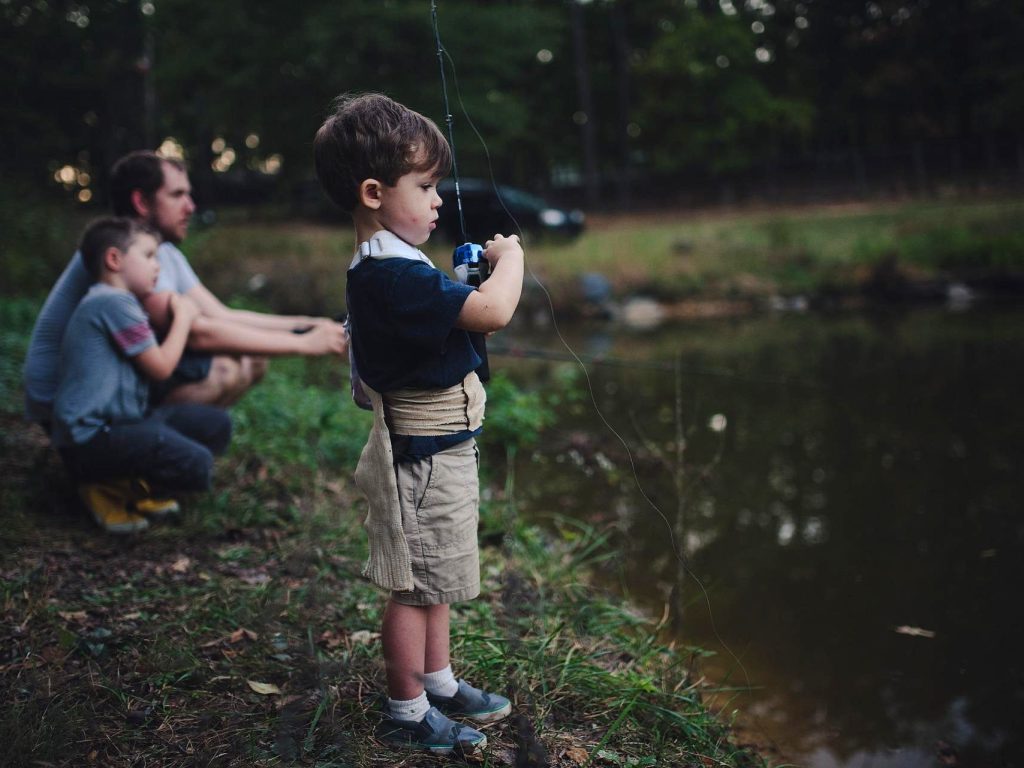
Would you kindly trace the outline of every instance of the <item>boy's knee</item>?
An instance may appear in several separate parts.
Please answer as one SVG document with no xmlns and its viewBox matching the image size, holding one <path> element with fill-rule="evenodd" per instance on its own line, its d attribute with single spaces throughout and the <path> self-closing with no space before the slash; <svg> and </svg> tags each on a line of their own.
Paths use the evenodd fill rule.
<svg viewBox="0 0 1024 768">
<path fill-rule="evenodd" d="M 209 490 L 212 484 L 214 457 L 210 450 L 203 448 L 197 448 L 187 465 L 186 480 L 184 484 L 184 490 L 197 491 L 204 491 Z"/>
<path fill-rule="evenodd" d="M 211 486 L 214 461 L 214 456 L 209 448 L 193 440 L 188 440 L 168 425 L 162 424 L 159 428 L 156 450 L 143 467 L 142 475 L 163 491 L 170 492 L 192 492 L 208 490 Z"/>
<path fill-rule="evenodd" d="M 245 356 L 240 357 L 216 356 L 213 361 L 207 383 L 215 391 L 215 395 L 211 400 L 214 404 L 223 405 L 233 404 L 252 386 L 262 379 L 266 371 L 267 366 L 265 358 Z"/>
</svg>

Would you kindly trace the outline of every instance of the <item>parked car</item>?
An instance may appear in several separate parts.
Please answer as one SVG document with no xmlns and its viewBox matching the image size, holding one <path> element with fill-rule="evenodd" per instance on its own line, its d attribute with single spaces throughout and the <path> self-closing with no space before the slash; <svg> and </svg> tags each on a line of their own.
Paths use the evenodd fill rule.
<svg viewBox="0 0 1024 768">
<path fill-rule="evenodd" d="M 517 233 L 515 222 L 529 235 L 553 234 L 574 237 L 583 232 L 584 214 L 578 210 L 566 210 L 547 204 L 543 199 L 519 189 L 499 184 L 500 199 L 491 181 L 475 178 L 459 179 L 465 224 L 469 241 L 482 243 L 497 233 L 508 235 Z M 462 241 L 453 179 L 444 179 L 439 184 L 437 190 L 444 203 L 439 211 L 438 231 L 455 244 Z"/>
</svg>

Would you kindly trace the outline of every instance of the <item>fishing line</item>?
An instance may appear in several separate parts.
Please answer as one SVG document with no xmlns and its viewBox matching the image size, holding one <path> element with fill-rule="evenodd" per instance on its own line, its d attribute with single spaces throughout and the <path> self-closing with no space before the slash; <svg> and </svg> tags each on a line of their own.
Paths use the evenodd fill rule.
<svg viewBox="0 0 1024 768">
<path fill-rule="evenodd" d="M 731 369 L 702 366 L 688 366 L 680 370 L 689 376 L 699 376 L 721 378 L 750 383 L 774 385 L 784 387 L 798 386 L 809 389 L 822 389 L 821 385 L 803 379 L 739 373 Z M 610 356 L 600 353 L 579 355 L 586 364 L 651 370 L 674 374 L 680 367 L 674 363 L 655 361 L 646 361 Z M 533 347 L 524 347 L 516 345 L 493 345 L 488 348 L 490 354 L 510 357 L 554 361 L 574 361 L 573 357 L 559 352 Z"/>
<path fill-rule="evenodd" d="M 531 278 L 544 295 L 549 307 L 553 328 L 559 340 L 583 373 L 594 410 L 603 424 L 615 437 L 625 450 L 637 489 L 641 496 L 660 517 L 668 530 L 673 553 L 691 579 L 698 585 L 704 597 L 712 630 L 717 640 L 742 670 L 747 682 L 747 689 L 751 688 L 749 676 L 742 662 L 723 639 L 716 626 L 708 590 L 701 579 L 692 571 L 686 556 L 679 547 L 673 527 L 667 516 L 647 493 L 640 479 L 633 453 L 627 442 L 608 420 L 597 402 L 594 386 L 586 365 L 565 338 L 559 327 L 552 297 L 526 258 L 524 246 L 524 264 Z M 447 86 L 442 55 L 447 59 L 451 68 L 452 80 L 462 113 L 479 142 L 484 152 L 491 184 L 500 205 L 513 224 L 521 242 L 525 246 L 526 238 L 522 227 L 505 203 L 496 180 L 491 155 L 486 141 L 474 123 L 464 102 L 459 84 L 455 62 L 441 41 L 437 17 L 437 0 L 432 0 L 431 5 L 433 27 L 442 74 L 442 85 L 448 128 L 452 132 L 452 118 L 448 104 Z M 457 202 L 461 221 L 462 214 L 461 199 L 458 192 L 458 179 L 456 179 Z M 455 166 L 453 145 L 453 168 Z M 465 232 L 463 221 L 463 237 Z"/>
</svg>

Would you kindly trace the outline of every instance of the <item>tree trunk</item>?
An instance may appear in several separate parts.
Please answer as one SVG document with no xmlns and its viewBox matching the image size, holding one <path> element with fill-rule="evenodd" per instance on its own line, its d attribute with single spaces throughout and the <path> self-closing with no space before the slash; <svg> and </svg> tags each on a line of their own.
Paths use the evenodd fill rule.
<svg viewBox="0 0 1024 768">
<path fill-rule="evenodd" d="M 617 200 L 620 208 L 627 209 L 631 206 L 632 198 L 631 191 L 632 169 L 630 138 L 628 131 L 630 120 L 630 60 L 631 50 L 629 45 L 626 27 L 627 26 L 625 7 L 627 0 L 619 0 L 610 4 L 609 11 L 610 29 L 613 47 L 616 79 L 617 111 L 617 120 L 616 124 L 620 167 L 619 179 L 616 185 L 617 191 Z"/>
<path fill-rule="evenodd" d="M 576 0 L 570 0 L 571 22 L 576 77 L 579 103 L 581 140 L 583 153 L 583 169 L 585 197 L 588 206 L 595 207 L 598 203 L 599 196 L 593 106 L 593 98 L 589 64 L 587 59 L 586 40 L 582 5 Z"/>
</svg>

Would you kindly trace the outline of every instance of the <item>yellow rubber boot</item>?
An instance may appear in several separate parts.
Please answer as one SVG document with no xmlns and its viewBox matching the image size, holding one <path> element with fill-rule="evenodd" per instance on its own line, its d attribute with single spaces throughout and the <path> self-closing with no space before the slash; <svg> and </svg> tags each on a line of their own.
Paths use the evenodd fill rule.
<svg viewBox="0 0 1024 768">
<path fill-rule="evenodd" d="M 131 507 L 137 512 L 149 517 L 160 517 L 179 512 L 181 507 L 176 500 L 168 498 L 157 498 L 153 496 L 151 486 L 143 478 L 132 483 L 134 492 Z"/>
<path fill-rule="evenodd" d="M 107 483 L 91 483 L 80 485 L 78 491 L 80 499 L 92 514 L 96 522 L 108 532 L 118 534 L 138 532 L 148 528 L 148 521 L 140 515 L 128 510 L 129 499 L 124 482 L 114 481 Z"/>
</svg>

